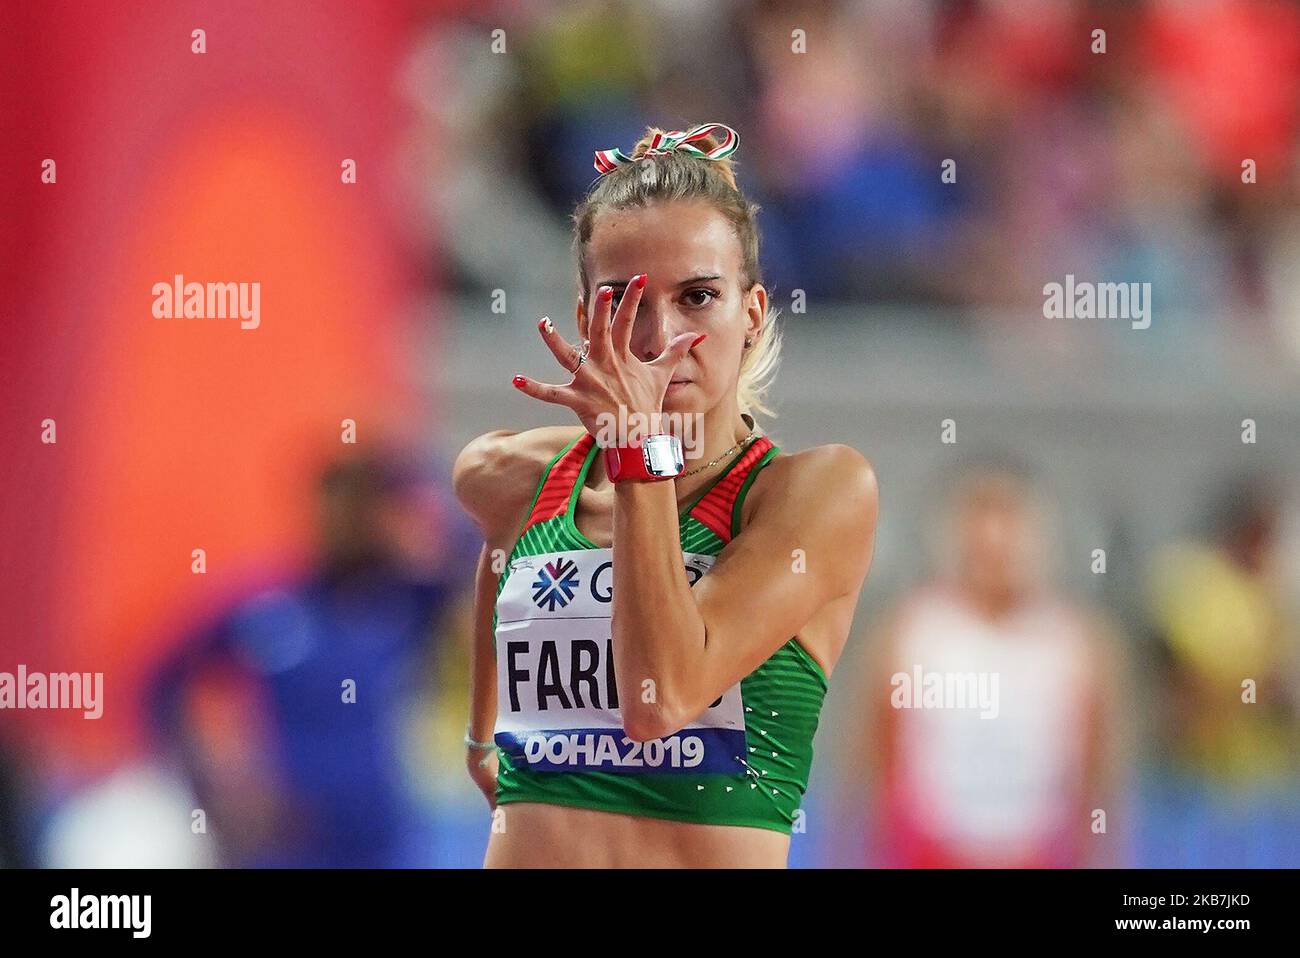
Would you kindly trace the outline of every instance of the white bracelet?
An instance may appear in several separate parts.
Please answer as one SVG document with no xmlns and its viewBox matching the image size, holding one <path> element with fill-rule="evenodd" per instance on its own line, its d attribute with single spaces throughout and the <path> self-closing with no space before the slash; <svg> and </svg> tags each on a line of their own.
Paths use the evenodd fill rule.
<svg viewBox="0 0 1300 958">
<path fill-rule="evenodd" d="M 467 727 L 465 737 L 465 743 L 472 749 L 487 751 L 491 751 L 496 749 L 495 743 L 491 742 L 481 742 L 474 739 L 471 734 L 469 725 Z"/>
</svg>

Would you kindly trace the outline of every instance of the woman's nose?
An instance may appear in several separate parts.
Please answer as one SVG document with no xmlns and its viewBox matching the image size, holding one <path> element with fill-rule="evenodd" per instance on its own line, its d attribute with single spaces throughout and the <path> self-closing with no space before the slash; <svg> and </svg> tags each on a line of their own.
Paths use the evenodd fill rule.
<svg viewBox="0 0 1300 958">
<path fill-rule="evenodd" d="M 659 356 L 673 335 L 670 325 L 670 321 L 663 310 L 648 302 L 649 297 L 644 297 L 639 305 L 630 345 L 631 353 L 644 362 L 650 362 Z"/>
</svg>

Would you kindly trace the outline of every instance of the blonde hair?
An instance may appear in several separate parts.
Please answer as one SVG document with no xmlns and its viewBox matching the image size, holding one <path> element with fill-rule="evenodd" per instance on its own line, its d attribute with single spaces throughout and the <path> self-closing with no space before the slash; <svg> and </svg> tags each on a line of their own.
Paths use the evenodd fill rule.
<svg viewBox="0 0 1300 958">
<path fill-rule="evenodd" d="M 578 266 L 578 280 L 585 301 L 590 299 L 590 283 L 585 264 L 585 250 L 593 232 L 596 214 L 601 210 L 647 206 L 652 201 L 705 200 L 729 220 L 742 249 L 741 281 L 744 292 L 762 282 L 759 255 L 758 205 L 745 198 L 738 187 L 732 157 L 709 161 L 680 151 L 654 155 L 650 160 L 623 165 L 600 177 L 574 211 L 574 250 Z M 780 360 L 781 334 L 776 323 L 778 312 L 769 301 L 762 328 L 742 358 L 737 387 L 737 399 L 740 412 L 775 417 L 775 413 L 765 401 Z M 640 161 L 656 134 L 667 132 L 651 126 L 637 143 L 630 157 Z M 720 144 L 712 133 L 693 144 L 707 153 Z"/>
</svg>

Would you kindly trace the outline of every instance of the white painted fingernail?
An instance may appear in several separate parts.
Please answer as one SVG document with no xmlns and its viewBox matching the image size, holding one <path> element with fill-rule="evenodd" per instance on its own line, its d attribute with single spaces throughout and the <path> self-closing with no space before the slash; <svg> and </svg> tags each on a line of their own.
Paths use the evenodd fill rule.
<svg viewBox="0 0 1300 958">
<path fill-rule="evenodd" d="M 545 331 L 549 334 L 554 331 L 554 326 L 552 322 L 548 317 L 544 317 L 544 325 Z"/>
</svg>

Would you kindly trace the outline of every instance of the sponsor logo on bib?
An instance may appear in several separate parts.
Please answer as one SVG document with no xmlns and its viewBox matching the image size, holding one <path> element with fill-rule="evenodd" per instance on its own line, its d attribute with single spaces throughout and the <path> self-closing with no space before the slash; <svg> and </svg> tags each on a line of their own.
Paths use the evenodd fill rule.
<svg viewBox="0 0 1300 958">
<path fill-rule="evenodd" d="M 538 607 L 553 611 L 558 606 L 562 608 L 572 599 L 579 581 L 576 575 L 577 565 L 572 559 L 561 558 L 547 563 L 538 573 L 538 578 L 533 584 L 534 600 Z"/>
</svg>

